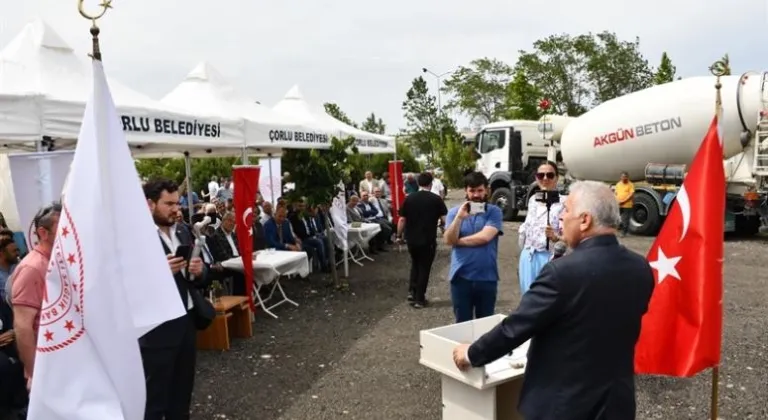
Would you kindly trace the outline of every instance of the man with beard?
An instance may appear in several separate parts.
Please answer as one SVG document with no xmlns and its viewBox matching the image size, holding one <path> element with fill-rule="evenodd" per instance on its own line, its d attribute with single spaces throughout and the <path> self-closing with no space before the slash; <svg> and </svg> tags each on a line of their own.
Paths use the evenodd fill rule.
<svg viewBox="0 0 768 420">
<path fill-rule="evenodd" d="M 451 296 L 455 317 L 457 323 L 493 315 L 495 311 L 499 275 L 497 262 L 498 244 L 498 236 L 502 234 L 502 212 L 499 207 L 487 203 L 488 180 L 481 172 L 469 172 L 464 179 L 465 192 L 467 201 L 460 205 L 449 210 L 446 220 L 447 228 L 444 234 L 445 244 L 452 246 L 449 280 L 451 285 Z"/>
<path fill-rule="evenodd" d="M 192 232 L 183 225 L 176 224 L 176 217 L 180 210 L 178 187 L 173 181 L 161 179 L 148 181 L 143 188 L 148 205 L 158 230 L 158 235 L 164 249 L 180 298 L 187 310 L 186 314 L 176 319 L 165 322 L 141 337 L 139 341 L 146 381 L 146 399 L 145 420 L 173 419 L 177 420 L 190 419 L 190 406 L 195 374 L 196 347 L 195 306 L 192 294 L 195 288 L 204 288 L 207 280 L 207 270 L 201 258 L 197 257 L 189 259 L 175 256 L 178 247 L 184 245 L 193 248 L 194 242 Z M 163 277 L 157 281 L 166 281 Z"/>
</svg>

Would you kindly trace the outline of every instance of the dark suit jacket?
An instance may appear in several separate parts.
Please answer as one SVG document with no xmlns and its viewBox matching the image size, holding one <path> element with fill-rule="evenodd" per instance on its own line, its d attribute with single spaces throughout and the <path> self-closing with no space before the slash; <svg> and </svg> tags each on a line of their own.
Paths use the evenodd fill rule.
<svg viewBox="0 0 768 420">
<path fill-rule="evenodd" d="M 289 220 L 293 228 L 294 233 L 299 239 L 303 241 L 308 238 L 312 236 L 311 232 L 305 224 L 304 219 L 300 213 L 294 212 L 289 216 Z"/>
<path fill-rule="evenodd" d="M 139 338 L 139 347 L 152 348 L 174 347 L 180 345 L 184 339 L 184 335 L 195 329 L 188 310 L 187 315 L 163 323 Z M 175 273 L 174 278 L 179 293 L 179 297 L 182 301 L 185 308 L 187 308 L 188 291 L 193 288 L 202 289 L 208 286 L 209 281 L 208 272 L 208 267 L 204 265 L 203 276 L 195 277 L 193 282 L 188 281 L 183 272 Z M 180 244 L 194 247 L 194 238 L 190 230 L 184 224 L 178 224 L 175 228 Z M 168 248 L 162 238 L 158 238 L 162 245 L 166 255 L 173 253 Z"/>
<path fill-rule="evenodd" d="M 253 224 L 252 229 L 253 233 L 252 240 L 253 251 L 264 250 L 267 246 L 264 227 L 259 220 L 255 220 Z"/>
<path fill-rule="evenodd" d="M 346 208 L 347 216 L 347 222 L 349 223 L 358 222 L 362 222 L 364 221 L 361 214 L 362 212 L 358 207 L 352 208 L 348 207 Z"/>
<path fill-rule="evenodd" d="M 365 203 L 360 201 L 357 206 L 361 214 L 364 219 L 370 219 L 375 218 L 378 212 L 375 207 L 369 203 Z"/>
<path fill-rule="evenodd" d="M 281 226 L 282 232 L 282 241 L 280 237 L 277 224 L 274 218 L 270 218 L 264 225 L 264 229 L 266 240 L 268 247 L 277 249 L 278 250 L 286 250 L 286 244 L 295 244 L 296 242 L 292 232 L 290 223 L 286 220 Z"/>
<path fill-rule="evenodd" d="M 234 254 L 230 245 L 222 228 L 220 227 L 215 230 L 214 235 L 206 237 L 207 243 L 215 262 L 222 262 L 234 257 Z M 238 241 L 237 237 L 233 232 L 233 240 L 236 247 L 239 247 Z M 239 248 L 238 249 L 239 254 Z"/>
<path fill-rule="evenodd" d="M 653 271 L 644 257 L 621 246 L 614 235 L 604 235 L 588 239 L 575 248 L 572 253 L 545 265 L 527 293 L 523 295 L 518 308 L 491 331 L 479 338 L 469 349 L 468 356 L 473 366 L 479 367 L 498 359 L 531 338 L 523 387 L 518 410 L 526 420 L 635 420 L 634 355 L 643 315 L 646 311 L 654 285 Z"/>
</svg>

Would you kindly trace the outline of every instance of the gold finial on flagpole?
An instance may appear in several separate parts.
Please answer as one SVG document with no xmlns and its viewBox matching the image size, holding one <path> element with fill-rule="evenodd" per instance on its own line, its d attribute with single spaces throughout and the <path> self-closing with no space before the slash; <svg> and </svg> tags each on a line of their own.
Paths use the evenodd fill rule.
<svg viewBox="0 0 768 420">
<path fill-rule="evenodd" d="M 92 53 L 88 55 L 94 60 L 101 61 L 101 55 L 98 36 L 99 36 L 100 30 L 97 25 L 97 20 L 104 16 L 108 9 L 112 8 L 112 0 L 104 0 L 98 5 L 102 8 L 100 12 L 92 15 L 87 13 L 84 6 L 84 0 L 78 0 L 78 10 L 81 15 L 92 22 L 92 26 L 90 30 L 92 37 Z"/>
<path fill-rule="evenodd" d="M 710 72 L 716 77 L 716 82 L 715 86 L 716 90 L 716 114 L 719 122 L 722 116 L 722 106 L 721 89 L 722 85 L 720 81 L 721 76 L 730 75 L 730 68 L 728 56 L 726 55 L 722 59 L 715 62 L 709 67 Z"/>
</svg>

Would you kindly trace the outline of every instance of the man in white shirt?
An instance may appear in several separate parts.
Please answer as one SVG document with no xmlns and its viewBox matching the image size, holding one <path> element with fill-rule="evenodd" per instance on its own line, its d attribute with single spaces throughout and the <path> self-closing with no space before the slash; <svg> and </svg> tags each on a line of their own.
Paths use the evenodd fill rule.
<svg viewBox="0 0 768 420">
<path fill-rule="evenodd" d="M 445 188 L 443 184 L 440 179 L 440 176 L 430 172 L 431 175 L 433 175 L 433 179 L 432 183 L 431 192 L 437 195 L 442 199 L 446 198 L 445 197 Z"/>
<path fill-rule="evenodd" d="M 371 171 L 367 171 L 365 174 L 365 179 L 361 180 L 359 186 L 359 194 L 367 193 L 372 196 L 374 188 L 379 187 L 379 181 L 373 178 L 373 175 Z"/>
<path fill-rule="evenodd" d="M 214 176 L 211 177 L 211 181 L 208 184 L 208 194 L 204 197 L 209 197 L 209 201 L 216 197 L 217 193 L 219 189 L 218 177 L 214 175 Z"/>
</svg>

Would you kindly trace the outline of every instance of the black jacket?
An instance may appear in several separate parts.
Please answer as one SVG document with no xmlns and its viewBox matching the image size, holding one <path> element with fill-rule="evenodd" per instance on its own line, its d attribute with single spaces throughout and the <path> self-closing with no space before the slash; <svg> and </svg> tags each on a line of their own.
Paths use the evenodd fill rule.
<svg viewBox="0 0 768 420">
<path fill-rule="evenodd" d="M 653 271 L 644 257 L 619 245 L 615 235 L 604 235 L 588 239 L 575 248 L 572 253 L 545 265 L 527 293 L 523 295 L 519 307 L 495 328 L 478 339 L 469 349 L 468 356 L 473 366 L 482 366 L 498 359 L 526 341 L 532 338 L 518 410 L 526 420 L 635 420 L 634 354 L 643 315 L 646 311 L 654 286 Z"/>
</svg>

